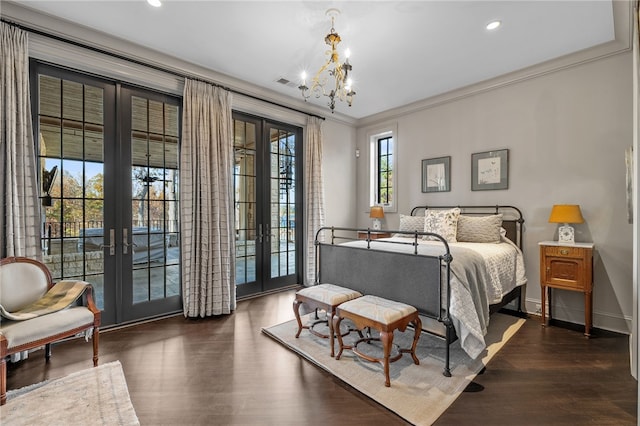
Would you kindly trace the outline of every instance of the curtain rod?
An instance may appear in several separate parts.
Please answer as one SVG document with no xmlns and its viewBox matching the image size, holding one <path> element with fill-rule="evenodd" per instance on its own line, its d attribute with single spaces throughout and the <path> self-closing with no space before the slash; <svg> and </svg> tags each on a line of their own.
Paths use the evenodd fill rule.
<svg viewBox="0 0 640 426">
<path fill-rule="evenodd" d="M 197 80 L 210 84 L 236 94 L 290 110 L 310 116 L 325 120 L 325 117 L 289 106 L 265 99 L 227 87 L 218 83 L 195 76 L 177 72 L 154 64 L 99 48 L 94 46 L 53 34 L 34 28 L 10 21 L 4 18 L 0 18 L 0 21 L 18 28 L 25 31 L 79 47 L 103 54 L 162 72 L 168 73 L 181 78 Z"/>
</svg>

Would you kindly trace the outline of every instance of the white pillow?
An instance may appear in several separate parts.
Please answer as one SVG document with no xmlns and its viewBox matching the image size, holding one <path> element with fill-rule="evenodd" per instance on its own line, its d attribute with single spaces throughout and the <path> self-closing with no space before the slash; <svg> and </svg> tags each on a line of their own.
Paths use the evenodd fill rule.
<svg viewBox="0 0 640 426">
<path fill-rule="evenodd" d="M 460 208 L 454 208 L 449 210 L 435 210 L 427 209 L 425 212 L 425 218 L 424 231 L 438 234 L 442 236 L 447 242 L 452 243 L 457 242 L 456 233 L 457 235 L 457 224 L 460 213 Z M 438 240 L 433 237 L 425 236 L 424 239 L 429 240 Z"/>
<path fill-rule="evenodd" d="M 400 231 L 415 232 L 415 231 L 422 232 L 424 231 L 425 223 L 425 216 L 409 216 L 400 214 L 400 224 L 399 229 Z M 394 237 L 413 237 L 409 234 L 395 234 Z"/>
<path fill-rule="evenodd" d="M 503 214 L 497 214 L 495 215 L 477 217 L 461 215 L 458 219 L 457 234 L 457 242 L 463 242 L 488 243 L 500 243 L 501 229 Z"/>
</svg>

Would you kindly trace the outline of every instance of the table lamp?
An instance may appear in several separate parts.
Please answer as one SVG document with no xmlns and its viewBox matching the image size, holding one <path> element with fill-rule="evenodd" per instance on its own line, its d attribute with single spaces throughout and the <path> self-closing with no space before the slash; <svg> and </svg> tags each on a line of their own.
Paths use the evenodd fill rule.
<svg viewBox="0 0 640 426">
<path fill-rule="evenodd" d="M 566 243 L 575 243 L 574 234 L 574 228 L 568 224 L 579 223 L 584 223 L 584 219 L 581 212 L 579 205 L 571 205 L 566 204 L 562 205 L 554 205 L 553 207 L 548 221 L 551 223 L 561 223 L 565 224 L 558 228 L 558 241 Z"/>
<path fill-rule="evenodd" d="M 384 211 L 382 206 L 371 206 L 370 209 L 370 216 L 373 220 L 373 224 L 372 228 L 375 230 L 380 230 L 381 228 L 381 223 L 380 219 L 384 218 Z"/>
</svg>

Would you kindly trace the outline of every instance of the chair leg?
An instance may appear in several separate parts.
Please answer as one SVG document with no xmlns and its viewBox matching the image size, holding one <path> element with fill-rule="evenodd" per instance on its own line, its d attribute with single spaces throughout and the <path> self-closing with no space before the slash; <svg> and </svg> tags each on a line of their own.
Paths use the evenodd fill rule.
<svg viewBox="0 0 640 426">
<path fill-rule="evenodd" d="M 94 329 L 92 338 L 93 342 L 93 366 L 96 367 L 98 366 L 99 346 L 99 329 L 100 328 L 96 327 Z"/>
<path fill-rule="evenodd" d="M 6 402 L 6 371 L 7 373 L 6 364 L 6 360 L 4 356 L 0 361 L 0 405 L 4 405 Z"/>
</svg>

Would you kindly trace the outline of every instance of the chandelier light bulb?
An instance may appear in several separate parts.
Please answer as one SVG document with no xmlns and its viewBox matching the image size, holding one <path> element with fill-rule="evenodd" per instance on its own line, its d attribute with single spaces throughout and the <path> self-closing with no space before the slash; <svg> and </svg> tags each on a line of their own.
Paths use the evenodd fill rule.
<svg viewBox="0 0 640 426">
<path fill-rule="evenodd" d="M 348 59 L 349 59 L 349 58 L 351 54 L 351 53 L 350 49 L 346 49 L 344 55 L 345 53 L 345 58 Z"/>
<path fill-rule="evenodd" d="M 147 0 L 148 4 L 155 7 L 160 7 L 161 5 L 161 1 L 159 0 Z"/>
<path fill-rule="evenodd" d="M 351 80 L 353 79 L 349 78 L 346 83 L 345 86 L 345 90 L 350 91 L 352 86 L 353 81 Z"/>
<path fill-rule="evenodd" d="M 494 30 L 498 28 L 501 24 L 501 21 L 497 20 L 493 20 L 495 21 L 490 22 L 486 25 L 486 29 L 489 30 Z"/>
</svg>

